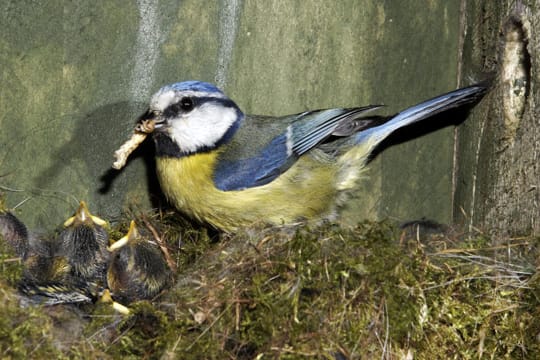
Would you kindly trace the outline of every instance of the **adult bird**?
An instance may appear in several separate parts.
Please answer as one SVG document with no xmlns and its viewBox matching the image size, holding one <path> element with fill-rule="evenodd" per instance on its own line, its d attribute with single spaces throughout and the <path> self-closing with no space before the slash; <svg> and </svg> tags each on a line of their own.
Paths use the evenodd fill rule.
<svg viewBox="0 0 540 360">
<path fill-rule="evenodd" d="M 333 216 L 346 199 L 346 195 L 354 186 L 374 149 L 385 139 L 399 128 L 428 119 L 439 113 L 476 102 L 487 92 L 488 85 L 483 83 L 455 90 L 423 102 L 391 116 L 375 116 L 372 112 L 382 106 L 375 105 L 353 108 L 340 108 L 311 111 L 280 117 L 245 115 L 236 104 L 214 85 L 198 81 L 185 81 L 163 87 L 152 97 L 148 112 L 140 118 L 139 123 L 152 122 L 152 135 L 155 143 L 157 174 L 164 194 L 175 207 L 188 215 L 226 231 L 258 222 L 274 224 L 288 224 L 303 220 L 316 220 Z"/>
</svg>

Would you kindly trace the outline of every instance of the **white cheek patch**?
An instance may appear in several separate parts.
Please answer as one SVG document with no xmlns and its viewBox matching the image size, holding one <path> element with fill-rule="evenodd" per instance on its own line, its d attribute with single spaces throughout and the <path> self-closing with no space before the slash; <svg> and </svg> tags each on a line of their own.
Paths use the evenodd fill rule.
<svg viewBox="0 0 540 360">
<path fill-rule="evenodd" d="M 186 114 L 170 122 L 169 134 L 171 137 L 183 152 L 195 152 L 199 149 L 205 147 L 211 147 L 221 140 L 227 131 L 237 119 L 238 115 L 234 108 L 224 107 L 214 103 L 206 103 Z"/>
</svg>

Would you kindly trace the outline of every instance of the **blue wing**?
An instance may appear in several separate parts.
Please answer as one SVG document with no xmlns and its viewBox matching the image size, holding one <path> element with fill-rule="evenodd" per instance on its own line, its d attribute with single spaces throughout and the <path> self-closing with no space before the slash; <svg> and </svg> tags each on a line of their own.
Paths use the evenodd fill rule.
<svg viewBox="0 0 540 360">
<path fill-rule="evenodd" d="M 224 191 L 237 190 L 264 185 L 272 181 L 292 166 L 301 155 L 312 149 L 332 135 L 343 136 L 343 130 L 358 122 L 360 116 L 381 106 L 369 106 L 359 108 L 318 110 L 280 118 L 253 116 L 247 116 L 235 136 L 232 144 L 227 144 L 225 150 L 219 156 L 214 173 L 214 182 L 216 187 Z M 366 118 L 363 123 L 369 123 L 370 119 Z"/>
<path fill-rule="evenodd" d="M 256 155 L 250 158 L 234 160 L 219 160 L 214 172 L 214 182 L 217 188 L 226 191 L 243 189 L 267 184 L 279 176 L 283 171 L 291 166 L 296 161 L 297 157 L 293 154 L 288 154 L 287 149 L 287 136 L 283 134 L 274 139 Z"/>
<path fill-rule="evenodd" d="M 259 117 L 247 117 L 239 130 L 234 136 L 233 144 L 227 144 L 228 149 L 220 154 L 214 173 L 214 180 L 216 187 L 224 191 L 237 190 L 264 185 L 272 181 L 292 166 L 300 156 L 322 143 L 331 136 L 346 137 L 338 144 L 350 146 L 366 144 L 366 152 L 370 153 L 378 144 L 396 130 L 403 127 L 429 118 L 439 113 L 478 101 L 489 90 L 489 83 L 481 83 L 441 95 L 413 106 L 391 117 L 364 116 L 369 112 L 381 106 L 369 106 L 360 108 L 319 110 L 281 118 Z"/>
</svg>

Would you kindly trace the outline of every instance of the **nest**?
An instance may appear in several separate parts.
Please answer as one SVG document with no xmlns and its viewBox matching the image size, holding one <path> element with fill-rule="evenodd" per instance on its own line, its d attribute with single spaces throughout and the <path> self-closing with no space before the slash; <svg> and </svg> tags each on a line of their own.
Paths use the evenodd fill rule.
<svg viewBox="0 0 540 360">
<path fill-rule="evenodd" d="M 3 260 L 1 280 L 4 305 L 0 318 L 1 352 L 12 357 L 70 356 L 85 354 L 89 357 L 112 358 L 130 355 L 169 358 L 256 358 L 311 358 L 334 359 L 376 358 L 390 359 L 405 358 L 425 359 L 455 357 L 466 358 L 534 358 L 539 355 L 540 282 L 536 270 L 540 239 L 532 237 L 508 238 L 505 246 L 492 247 L 490 239 L 481 234 L 464 235 L 447 228 L 429 229 L 415 223 L 404 229 L 398 229 L 385 222 L 363 222 L 352 230 L 329 225 L 312 228 L 252 228 L 235 235 L 212 234 L 205 229 L 198 229 L 171 213 L 145 217 L 159 232 L 178 268 L 176 284 L 157 299 L 133 303 L 129 317 L 120 315 L 110 306 L 101 303 L 74 310 L 73 306 L 37 307 L 21 308 L 11 284 L 17 279 L 19 264 L 6 255 Z M 110 232 L 113 238 L 126 231 L 128 221 L 117 224 Z"/>
</svg>

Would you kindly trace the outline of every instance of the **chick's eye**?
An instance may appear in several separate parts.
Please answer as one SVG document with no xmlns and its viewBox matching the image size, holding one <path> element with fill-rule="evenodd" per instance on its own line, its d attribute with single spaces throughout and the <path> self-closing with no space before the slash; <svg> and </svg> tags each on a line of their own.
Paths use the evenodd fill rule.
<svg viewBox="0 0 540 360">
<path fill-rule="evenodd" d="M 180 100 L 179 104 L 180 108 L 185 112 L 190 111 L 193 109 L 194 105 L 193 99 L 189 97 L 184 97 Z"/>
</svg>

